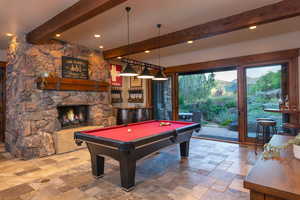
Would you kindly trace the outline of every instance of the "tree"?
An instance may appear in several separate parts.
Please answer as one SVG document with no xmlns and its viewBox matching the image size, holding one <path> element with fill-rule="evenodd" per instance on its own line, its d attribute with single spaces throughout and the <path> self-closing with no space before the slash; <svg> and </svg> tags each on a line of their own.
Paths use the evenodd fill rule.
<svg viewBox="0 0 300 200">
<path fill-rule="evenodd" d="M 269 72 L 266 74 L 260 77 L 255 83 L 256 84 L 249 85 L 249 93 L 252 94 L 256 94 L 256 92 L 264 92 L 276 89 L 280 89 L 281 87 L 281 71 L 277 71 L 279 72 Z"/>
<path fill-rule="evenodd" d="M 185 75 L 179 76 L 179 101 L 180 105 L 188 104 L 192 104 L 198 102 L 202 99 L 204 99 L 208 98 L 211 93 L 211 89 L 216 86 L 215 79 L 215 75 L 212 73 L 208 74 L 203 74 Z"/>
</svg>

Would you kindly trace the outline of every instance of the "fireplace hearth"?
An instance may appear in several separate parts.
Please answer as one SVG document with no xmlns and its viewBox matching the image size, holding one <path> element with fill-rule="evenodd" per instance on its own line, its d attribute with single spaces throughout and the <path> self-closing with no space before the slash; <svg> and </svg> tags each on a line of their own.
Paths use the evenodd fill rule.
<svg viewBox="0 0 300 200">
<path fill-rule="evenodd" d="M 88 125 L 88 117 L 89 109 L 87 105 L 74 105 L 70 106 L 59 106 L 57 107 L 59 116 L 58 117 L 59 120 L 61 124 L 62 129 L 77 127 L 84 126 Z"/>
</svg>

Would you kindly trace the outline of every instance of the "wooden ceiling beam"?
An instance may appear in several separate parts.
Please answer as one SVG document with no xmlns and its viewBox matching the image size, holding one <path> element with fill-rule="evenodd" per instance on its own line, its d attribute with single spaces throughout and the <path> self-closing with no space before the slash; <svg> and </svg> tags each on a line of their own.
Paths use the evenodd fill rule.
<svg viewBox="0 0 300 200">
<path fill-rule="evenodd" d="M 167 74 L 178 73 L 188 73 L 209 70 L 215 70 L 221 68 L 235 67 L 240 66 L 238 67 L 244 66 L 260 64 L 269 62 L 274 61 L 279 61 L 279 62 L 287 60 L 294 58 L 298 58 L 299 54 L 299 50 L 298 48 L 296 49 L 292 49 L 273 52 L 263 53 L 252 55 L 243 56 L 231 58 L 220 59 L 218 60 L 202 62 L 182 65 L 174 66 L 165 68 L 165 73 Z"/>
<path fill-rule="evenodd" d="M 28 42 L 34 44 L 41 44 L 47 42 L 57 34 L 59 34 L 65 31 L 98 15 L 118 5 L 127 1 L 128 0 L 81 0 L 76 3 L 70 7 L 66 9 L 51 19 L 36 28 L 29 33 L 28 33 L 26 37 Z"/>
<path fill-rule="evenodd" d="M 300 15 L 300 0 L 283 0 L 283 1 L 245 12 L 224 18 L 216 20 L 182 30 L 171 33 L 157 37 L 134 43 L 128 46 L 128 45 L 104 51 L 104 58 L 109 59 L 114 58 L 120 56 L 124 56 L 145 51 L 174 45 L 186 42 L 190 40 L 196 40 L 214 36 L 238 30 L 250 27 L 250 26 L 263 24 L 272 22 Z"/>
</svg>

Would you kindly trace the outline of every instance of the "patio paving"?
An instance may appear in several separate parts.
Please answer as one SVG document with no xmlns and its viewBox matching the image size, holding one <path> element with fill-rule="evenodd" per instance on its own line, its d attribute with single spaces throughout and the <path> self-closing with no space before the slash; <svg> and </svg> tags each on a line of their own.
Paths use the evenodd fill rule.
<svg viewBox="0 0 300 200">
<path fill-rule="evenodd" d="M 232 140 L 237 141 L 238 139 L 238 133 L 237 131 L 233 131 L 229 130 L 228 129 L 223 127 L 219 127 L 218 125 L 214 124 L 210 124 L 208 125 L 204 125 L 198 133 L 196 132 L 195 131 L 194 136 L 204 137 L 220 139 L 227 140 Z"/>
</svg>

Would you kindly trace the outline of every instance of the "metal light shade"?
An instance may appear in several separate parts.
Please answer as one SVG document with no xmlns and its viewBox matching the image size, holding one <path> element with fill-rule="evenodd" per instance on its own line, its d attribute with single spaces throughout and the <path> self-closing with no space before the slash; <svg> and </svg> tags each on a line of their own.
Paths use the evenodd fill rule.
<svg viewBox="0 0 300 200">
<path fill-rule="evenodd" d="M 162 70 L 159 70 L 158 72 L 152 80 L 160 81 L 164 81 L 169 79 L 167 77 Z"/>
<path fill-rule="evenodd" d="M 138 74 L 138 78 L 143 79 L 153 79 L 154 77 L 150 72 L 147 67 L 146 68 L 145 66 L 143 71 L 139 76 Z"/>
<path fill-rule="evenodd" d="M 136 76 L 138 75 L 134 69 L 133 69 L 132 65 L 128 63 L 126 67 L 124 69 L 120 74 L 120 76 L 125 76 L 127 77 Z"/>
</svg>

